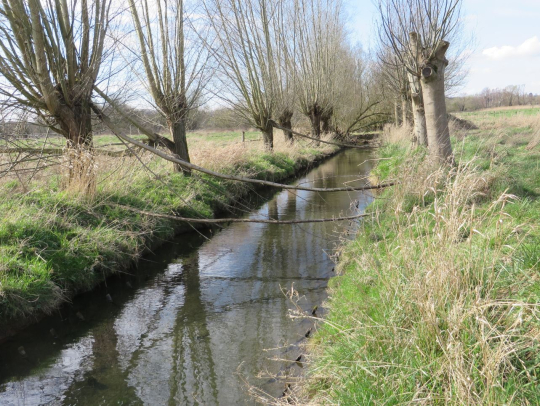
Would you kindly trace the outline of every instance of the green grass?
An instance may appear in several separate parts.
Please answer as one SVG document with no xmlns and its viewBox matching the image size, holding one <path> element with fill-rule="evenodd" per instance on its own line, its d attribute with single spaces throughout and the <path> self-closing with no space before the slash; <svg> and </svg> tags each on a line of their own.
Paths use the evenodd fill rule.
<svg viewBox="0 0 540 406">
<path fill-rule="evenodd" d="M 124 167 L 122 175 L 112 172 L 108 181 L 105 173 L 100 176 L 107 181 L 98 183 L 97 191 L 91 199 L 78 197 L 60 189 L 60 179 L 38 180 L 28 186 L 30 191 L 22 191 L 17 179 L 0 185 L 0 193 L 9 197 L 0 201 L 0 325 L 7 325 L 11 322 L 43 312 L 49 313 L 61 303 L 78 292 L 90 289 L 110 275 L 128 268 L 145 249 L 171 237 L 180 226 L 189 228 L 171 220 L 142 215 L 118 206 L 126 206 L 136 209 L 195 218 L 201 217 L 210 218 L 251 191 L 253 186 L 225 181 L 198 174 L 188 177 L 178 173 L 168 174 L 162 161 L 156 159 L 146 164 L 161 174 L 159 181 L 140 168 L 134 160 L 128 162 L 133 168 Z M 301 168 L 336 149 L 298 148 L 295 154 L 277 152 L 272 154 L 255 151 L 221 169 L 223 172 L 276 181 L 292 176 Z"/>
<path fill-rule="evenodd" d="M 529 116 L 533 116 L 540 115 L 540 107 L 532 107 L 530 108 L 521 108 L 511 109 L 511 108 L 500 110 L 482 110 L 470 112 L 461 112 L 457 115 L 464 118 L 484 117 L 501 118 L 506 118 L 520 115 Z"/>
<path fill-rule="evenodd" d="M 540 284 L 540 148 L 530 151 L 526 149 L 526 133 L 516 130 L 496 139 L 480 132 L 453 143 L 460 167 L 450 173 L 432 170 L 421 162 L 425 152 L 421 150 L 411 152 L 397 145 L 388 145 L 380 150 L 381 160 L 373 175 L 381 180 L 398 178 L 403 184 L 385 192 L 366 210 L 380 213 L 364 223 L 356 239 L 345 247 L 339 267 L 340 275 L 331 281 L 327 316 L 310 345 L 313 360 L 306 384 L 307 392 L 315 403 L 349 405 L 422 403 L 427 404 L 540 404 L 540 396 Z"/>
<path fill-rule="evenodd" d="M 242 131 L 211 132 L 201 131 L 187 132 L 188 144 L 195 144 L 201 142 L 211 142 L 217 146 L 223 146 L 242 142 Z M 63 148 L 65 145 L 65 139 L 58 135 L 52 134 L 47 139 L 43 138 L 35 139 L 31 138 L 27 139 L 20 139 L 16 141 L 17 147 L 36 148 L 40 148 L 44 147 L 51 148 Z M 94 148 L 104 148 L 108 150 L 117 150 L 126 148 L 120 140 L 115 136 L 110 134 L 94 135 L 93 140 Z M 249 142 L 255 141 L 261 139 L 261 133 L 258 131 L 245 131 L 245 140 Z M 130 137 L 140 140 L 144 140 L 148 138 L 143 135 L 134 134 Z M 8 147 L 13 147 L 15 146 L 11 143 L 6 145 Z"/>
</svg>

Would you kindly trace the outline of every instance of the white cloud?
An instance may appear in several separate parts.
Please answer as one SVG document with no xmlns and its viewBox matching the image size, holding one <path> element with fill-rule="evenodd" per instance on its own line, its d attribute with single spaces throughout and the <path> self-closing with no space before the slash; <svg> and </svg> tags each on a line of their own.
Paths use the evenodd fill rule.
<svg viewBox="0 0 540 406">
<path fill-rule="evenodd" d="M 540 56 L 540 40 L 537 35 L 524 41 L 521 45 L 516 47 L 510 46 L 494 47 L 486 49 L 481 53 L 491 59 L 499 60 L 504 59 L 516 57 L 521 57 Z"/>
</svg>

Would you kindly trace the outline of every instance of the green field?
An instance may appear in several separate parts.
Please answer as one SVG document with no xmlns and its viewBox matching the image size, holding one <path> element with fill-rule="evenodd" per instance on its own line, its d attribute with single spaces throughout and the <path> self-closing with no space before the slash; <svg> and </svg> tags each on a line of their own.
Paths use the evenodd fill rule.
<svg viewBox="0 0 540 406">
<path fill-rule="evenodd" d="M 540 115 L 540 107 L 533 107 L 529 108 L 516 108 L 514 109 L 510 108 L 487 110 L 482 110 L 469 112 L 465 112 L 455 113 L 460 117 L 468 119 L 476 117 L 487 117 L 499 118 L 512 117 L 521 115 L 526 116 L 535 116 Z"/>
<path fill-rule="evenodd" d="M 242 143 L 242 131 L 213 132 L 199 131 L 187 133 L 187 138 L 190 145 L 202 142 L 210 142 L 214 143 L 218 146 L 223 146 L 233 144 Z M 48 137 L 11 140 L 8 142 L 4 140 L 0 140 L 0 147 L 39 148 L 45 147 L 48 148 L 63 148 L 65 145 L 65 140 L 62 136 L 56 135 L 52 135 Z M 105 149 L 113 151 L 124 149 L 126 148 L 125 144 L 114 135 L 97 135 L 93 137 L 94 147 L 100 149 Z M 250 142 L 262 139 L 260 131 L 245 131 L 245 140 Z M 130 137 L 140 140 L 146 140 L 147 136 L 135 134 Z M 167 136 L 167 134 L 162 135 Z"/>
</svg>

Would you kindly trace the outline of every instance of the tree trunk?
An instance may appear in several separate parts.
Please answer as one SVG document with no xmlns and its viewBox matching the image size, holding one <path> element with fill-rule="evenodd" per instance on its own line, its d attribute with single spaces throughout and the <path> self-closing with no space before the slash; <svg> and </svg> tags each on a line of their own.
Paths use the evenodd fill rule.
<svg viewBox="0 0 540 406">
<path fill-rule="evenodd" d="M 273 125 L 269 124 L 265 128 L 261 130 L 263 137 L 264 146 L 265 150 L 272 152 L 273 150 L 273 133 L 274 129 Z"/>
<path fill-rule="evenodd" d="M 175 146 L 175 152 L 178 157 L 186 162 L 190 162 L 190 160 L 187 142 L 186 133 L 186 124 L 185 119 L 181 118 L 169 123 L 170 132 L 172 136 Z M 192 173 L 189 169 L 184 168 L 179 165 L 175 164 L 175 172 L 182 172 L 188 176 Z"/>
<path fill-rule="evenodd" d="M 424 104 L 422 89 L 419 77 L 415 74 L 408 72 L 408 77 L 411 94 L 411 99 L 414 128 L 414 138 L 413 142 L 423 146 L 428 146 L 428 142 Z M 410 43 L 411 51 L 419 62 L 419 53 L 420 49 L 418 37 L 415 33 L 410 34 Z"/>
<path fill-rule="evenodd" d="M 321 119 L 322 113 L 321 108 L 317 105 L 319 104 L 315 104 L 311 107 L 309 116 L 311 124 L 312 129 L 311 130 L 311 134 L 313 138 L 320 139 L 321 137 Z M 320 141 L 316 141 L 314 145 L 318 146 L 320 145 Z"/>
<path fill-rule="evenodd" d="M 312 130 L 311 128 L 311 133 L 314 138 L 319 139 L 321 138 L 321 119 L 320 115 L 314 114 L 313 113 L 310 117 Z M 316 140 L 315 144 L 316 146 L 320 146 L 320 142 Z"/>
<path fill-rule="evenodd" d="M 401 109 L 402 117 L 402 121 L 401 125 L 405 127 L 409 125 L 408 114 L 407 115 L 408 109 L 408 101 L 407 94 L 402 94 L 401 97 L 401 102 L 402 107 Z"/>
<path fill-rule="evenodd" d="M 394 112 L 395 126 L 398 127 L 400 126 L 401 122 L 400 123 L 399 108 L 398 102 L 397 99 L 394 103 Z"/>
<path fill-rule="evenodd" d="M 414 142 L 422 146 L 428 146 L 428 139 L 427 135 L 426 122 L 425 111 L 423 102 L 421 92 L 418 94 L 413 94 L 412 99 L 412 104 L 414 127 Z"/>
<path fill-rule="evenodd" d="M 450 44 L 445 41 L 441 41 L 430 59 L 424 62 L 421 67 L 421 82 L 424 99 L 425 109 L 426 125 L 428 137 L 428 146 L 430 154 L 441 162 L 446 163 L 451 162 L 453 158 L 452 148 L 450 140 L 449 125 L 446 107 L 444 75 L 445 69 L 448 64 L 445 54 Z"/>
<path fill-rule="evenodd" d="M 331 131 L 330 118 L 324 117 L 325 118 L 321 118 L 322 123 L 322 127 L 321 131 L 323 134 L 330 133 Z"/>
<path fill-rule="evenodd" d="M 57 113 L 56 118 L 67 139 L 65 157 L 68 170 L 65 188 L 75 192 L 87 195 L 92 193 L 95 189 L 95 166 L 92 137 L 91 112 L 89 105 L 82 104 L 71 108 L 66 106 L 62 106 Z"/>
<path fill-rule="evenodd" d="M 289 130 L 292 130 L 292 126 L 291 119 L 292 121 L 293 112 L 289 110 L 284 110 L 278 119 L 279 121 L 280 126 Z M 292 131 L 284 131 L 285 141 L 291 144 L 293 144 L 294 140 Z"/>
<path fill-rule="evenodd" d="M 328 109 L 328 110 L 324 112 L 321 116 L 322 129 L 322 133 L 324 134 L 332 132 L 331 121 L 331 120 L 333 116 L 333 109 Z"/>
</svg>

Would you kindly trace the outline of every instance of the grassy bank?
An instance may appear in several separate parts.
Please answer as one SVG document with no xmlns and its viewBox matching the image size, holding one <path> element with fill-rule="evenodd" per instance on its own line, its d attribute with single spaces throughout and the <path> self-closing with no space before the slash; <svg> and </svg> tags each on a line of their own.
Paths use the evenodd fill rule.
<svg viewBox="0 0 540 406">
<path fill-rule="evenodd" d="M 458 164 L 453 170 L 442 170 L 425 163 L 423 150 L 411 151 L 395 131 L 388 137 L 390 141 L 380 152 L 381 160 L 374 175 L 380 179 L 399 180 L 402 184 L 384 192 L 368 210 L 376 214 L 364 224 L 355 240 L 345 247 L 339 267 L 340 275 L 331 282 L 328 316 L 311 343 L 312 363 L 306 385 L 305 401 L 317 404 L 363 405 L 372 404 L 540 404 L 540 398 L 540 193 L 540 116 L 530 115 L 528 111 L 523 114 L 492 115 L 480 114 L 467 116 L 481 129 L 473 131 L 454 130 L 453 144 Z"/>
<path fill-rule="evenodd" d="M 78 292 L 90 289 L 113 273 L 127 270 L 147 248 L 153 248 L 180 230 L 190 230 L 189 226 L 169 220 L 141 215 L 118 206 L 126 206 L 137 209 L 196 218 L 210 218 L 248 195 L 254 188 L 248 185 L 223 181 L 194 173 L 191 177 L 171 173 L 172 165 L 149 154 L 143 154 L 138 157 L 113 158 L 99 155 L 96 159 L 97 189 L 92 197 L 82 198 L 61 189 L 62 177 L 66 171 L 61 157 L 54 158 L 52 166 L 34 172 L 30 164 L 18 173 L 2 178 L 0 186 L 0 265 L 0 338 L 8 332 L 10 326 L 51 311 Z M 275 181 L 284 180 L 318 160 L 335 152 L 335 147 L 311 148 L 304 143 L 292 147 L 284 143 L 281 134 L 276 134 L 275 153 L 265 153 L 260 142 L 239 143 L 236 135 L 220 137 L 190 136 L 198 140 L 192 143 L 191 156 L 194 163 L 221 172 Z"/>
</svg>

